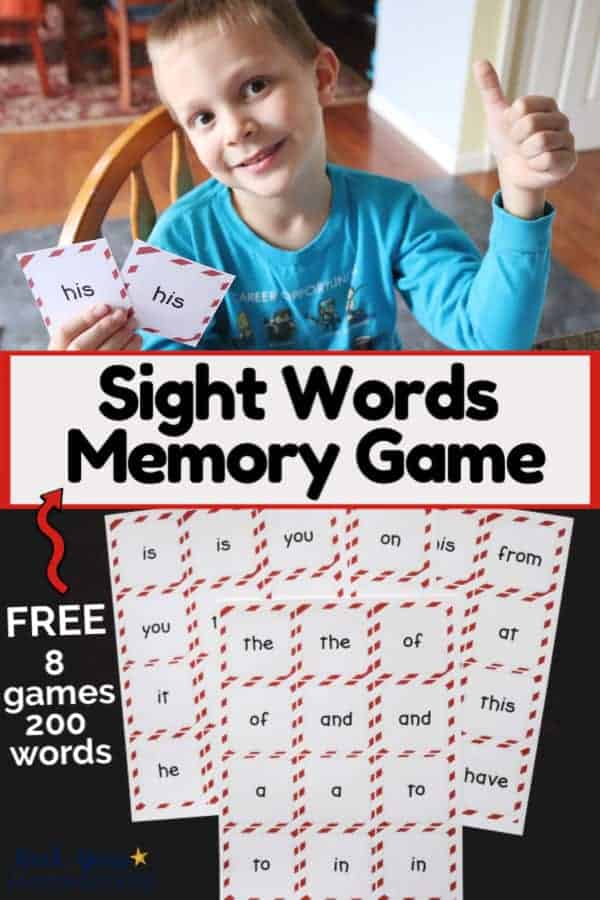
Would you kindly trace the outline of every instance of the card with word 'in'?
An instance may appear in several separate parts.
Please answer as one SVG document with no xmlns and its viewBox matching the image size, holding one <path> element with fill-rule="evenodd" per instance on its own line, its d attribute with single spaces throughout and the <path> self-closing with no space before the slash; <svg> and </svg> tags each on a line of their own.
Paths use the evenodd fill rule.
<svg viewBox="0 0 600 900">
<path fill-rule="evenodd" d="M 105 239 L 17 254 L 19 263 L 46 327 L 52 336 L 56 328 L 87 307 L 96 304 L 108 304 L 114 308 L 123 308 L 131 313 L 132 308 L 128 294 L 111 251 Z"/>
<path fill-rule="evenodd" d="M 452 600 L 433 597 L 404 599 L 393 593 L 387 600 L 271 599 L 256 602 L 222 603 L 219 614 L 220 689 L 219 760 L 222 896 L 227 898 L 350 897 L 433 897 L 454 900 L 461 897 L 461 837 L 456 799 L 458 663 Z"/>
<path fill-rule="evenodd" d="M 438 513 L 438 542 L 442 539 L 446 547 L 437 551 L 434 569 L 443 586 L 466 591 L 461 644 L 463 671 L 463 699 L 461 714 L 464 768 L 459 782 L 463 824 L 514 834 L 523 834 L 568 555 L 572 523 L 569 518 L 508 510 L 465 515 L 465 511 L 449 510 Z M 448 545 L 465 554 L 465 563 L 454 567 Z M 469 559 L 462 578 L 457 578 L 458 571 Z"/>
<path fill-rule="evenodd" d="M 144 330 L 190 346 L 195 346 L 201 338 L 234 280 L 235 276 L 211 268 L 159 249 L 136 239 L 123 266 L 122 272 L 140 327 Z"/>
</svg>

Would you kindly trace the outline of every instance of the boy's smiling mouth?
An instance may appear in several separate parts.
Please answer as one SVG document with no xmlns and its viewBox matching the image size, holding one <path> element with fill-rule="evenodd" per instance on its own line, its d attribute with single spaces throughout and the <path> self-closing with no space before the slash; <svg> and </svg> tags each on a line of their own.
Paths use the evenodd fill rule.
<svg viewBox="0 0 600 900">
<path fill-rule="evenodd" d="M 242 162 L 237 164 L 234 168 L 251 168 L 255 170 L 261 170 L 267 166 L 284 144 L 286 139 L 285 138 L 259 151 L 246 159 Z"/>
</svg>

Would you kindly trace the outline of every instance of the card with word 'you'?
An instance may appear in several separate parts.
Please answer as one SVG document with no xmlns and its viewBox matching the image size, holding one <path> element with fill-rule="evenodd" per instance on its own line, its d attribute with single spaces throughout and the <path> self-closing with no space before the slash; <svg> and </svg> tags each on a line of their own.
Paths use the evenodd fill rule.
<svg viewBox="0 0 600 900">
<path fill-rule="evenodd" d="M 234 280 L 235 276 L 159 249 L 136 239 L 123 266 L 122 272 L 140 327 L 144 330 L 190 346 L 195 346 L 201 338 Z"/>
<path fill-rule="evenodd" d="M 62 324 L 79 312 L 95 304 L 106 304 L 132 312 L 131 302 L 112 253 L 105 239 L 92 241 L 18 254 L 19 263 L 50 336 Z"/>
<path fill-rule="evenodd" d="M 463 669 L 461 719 L 464 769 L 459 780 L 463 824 L 515 834 L 523 834 L 551 662 L 570 543 L 572 520 L 566 517 L 516 511 L 446 510 L 435 512 L 434 547 L 435 589 L 458 594 L 462 606 L 461 657 Z"/>
</svg>

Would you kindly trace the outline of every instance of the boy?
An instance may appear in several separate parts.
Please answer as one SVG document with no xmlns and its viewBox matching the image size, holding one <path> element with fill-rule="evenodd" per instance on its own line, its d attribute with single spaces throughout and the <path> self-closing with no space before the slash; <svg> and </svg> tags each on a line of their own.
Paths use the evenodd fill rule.
<svg viewBox="0 0 600 900">
<path fill-rule="evenodd" d="M 396 288 L 425 329 L 452 349 L 521 349 L 531 345 L 538 326 L 548 274 L 552 210 L 545 202 L 545 189 L 566 177 L 575 165 L 574 141 L 567 120 L 550 97 L 524 97 L 509 106 L 490 63 L 476 63 L 475 71 L 486 112 L 490 142 L 498 163 L 502 191 L 494 200 L 494 217 L 489 250 L 483 259 L 468 237 L 409 185 L 327 164 L 323 110 L 333 99 L 338 71 L 336 54 L 316 40 L 291 0 L 174 0 L 154 22 L 147 40 L 158 90 L 212 178 L 183 197 L 162 216 L 149 239 L 153 245 L 236 274 L 237 279 L 198 346 L 202 349 L 400 349 L 402 339 L 396 332 Z M 53 339 L 51 349 L 138 349 L 141 343 L 119 311 L 97 306 L 70 321 Z M 147 335 L 143 339 L 144 349 L 182 349 L 180 344 Z"/>
</svg>

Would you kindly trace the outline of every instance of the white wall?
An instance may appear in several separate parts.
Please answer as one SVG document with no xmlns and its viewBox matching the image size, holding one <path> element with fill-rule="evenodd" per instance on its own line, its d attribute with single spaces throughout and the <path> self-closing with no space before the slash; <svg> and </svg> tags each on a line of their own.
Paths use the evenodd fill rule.
<svg viewBox="0 0 600 900">
<path fill-rule="evenodd" d="M 451 170 L 461 139 L 465 91 L 469 71 L 473 28 L 478 0 L 379 0 L 374 84 L 370 104 L 445 167 Z"/>
</svg>

